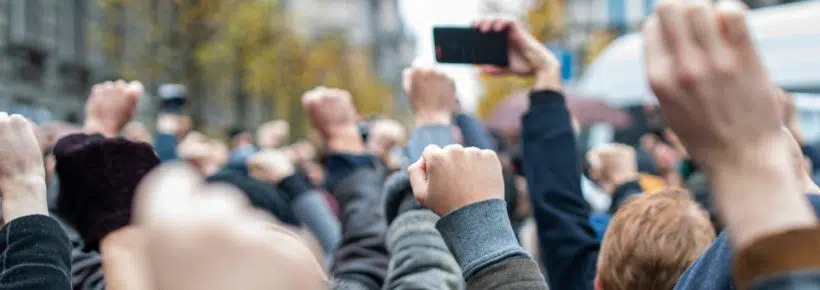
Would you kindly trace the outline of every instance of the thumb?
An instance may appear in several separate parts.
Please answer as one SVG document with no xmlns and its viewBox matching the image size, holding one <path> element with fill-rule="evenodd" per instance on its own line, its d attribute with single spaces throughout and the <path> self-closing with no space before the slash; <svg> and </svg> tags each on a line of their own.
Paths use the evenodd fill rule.
<svg viewBox="0 0 820 290">
<path fill-rule="evenodd" d="M 426 169 L 426 161 L 421 157 L 418 161 L 409 166 L 408 171 L 409 180 L 413 191 L 413 193 L 417 200 L 422 200 L 426 198 L 428 189 L 428 179 Z"/>
</svg>

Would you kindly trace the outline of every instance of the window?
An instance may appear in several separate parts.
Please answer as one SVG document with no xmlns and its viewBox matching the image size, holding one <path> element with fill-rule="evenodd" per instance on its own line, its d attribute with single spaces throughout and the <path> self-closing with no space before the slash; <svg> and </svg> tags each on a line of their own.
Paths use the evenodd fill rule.
<svg viewBox="0 0 820 290">
<path fill-rule="evenodd" d="M 12 44 L 23 45 L 39 46 L 42 33 L 42 23 L 40 15 L 42 7 L 41 0 L 11 0 L 10 5 L 10 36 Z"/>
</svg>

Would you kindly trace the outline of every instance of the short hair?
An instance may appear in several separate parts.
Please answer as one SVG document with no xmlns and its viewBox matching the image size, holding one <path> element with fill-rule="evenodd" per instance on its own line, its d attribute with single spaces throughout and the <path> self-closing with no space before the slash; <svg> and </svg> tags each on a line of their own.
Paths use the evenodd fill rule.
<svg viewBox="0 0 820 290">
<path fill-rule="evenodd" d="M 598 262 L 598 281 L 600 288 L 605 290 L 626 289 L 673 289 L 682 273 L 710 246 L 716 237 L 708 215 L 692 198 L 687 190 L 668 188 L 638 196 L 620 208 L 613 217 L 604 236 Z"/>
</svg>

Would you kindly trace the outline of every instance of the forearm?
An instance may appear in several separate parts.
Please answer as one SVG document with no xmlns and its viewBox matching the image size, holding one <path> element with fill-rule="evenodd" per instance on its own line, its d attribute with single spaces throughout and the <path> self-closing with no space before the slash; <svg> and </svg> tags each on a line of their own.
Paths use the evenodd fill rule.
<svg viewBox="0 0 820 290">
<path fill-rule="evenodd" d="M 334 252 L 340 243 L 341 235 L 341 229 L 339 224 L 323 196 L 319 193 L 313 190 L 304 176 L 298 173 L 286 178 L 279 183 L 279 188 L 288 194 L 293 208 L 297 218 L 306 225 L 309 230 L 316 236 L 322 248 L 327 264 L 331 261 Z"/>
<path fill-rule="evenodd" d="M 803 194 L 793 162 L 789 153 L 789 144 L 787 138 L 779 138 L 760 146 L 751 145 L 748 151 L 736 151 L 734 156 L 726 157 L 727 161 L 704 167 L 704 170 L 709 178 L 715 201 L 731 235 L 735 248 L 743 248 L 759 237 L 794 228 L 813 227 L 817 219 Z M 758 158 L 761 152 L 777 155 L 770 158 Z"/>
<path fill-rule="evenodd" d="M 436 145 L 443 148 L 448 145 L 455 144 L 456 140 L 451 125 L 447 124 L 438 124 L 436 125 L 428 125 L 418 128 L 411 134 L 408 145 L 408 159 L 414 162 L 420 158 L 425 148 L 429 145 Z"/>
<path fill-rule="evenodd" d="M 438 217 L 428 210 L 412 210 L 400 215 L 390 226 L 387 236 L 387 244 L 391 254 L 390 259 L 389 272 L 385 282 L 385 289 L 464 289 L 464 280 L 461 273 L 461 269 L 449 251 L 441 235 L 435 227 Z"/>
<path fill-rule="evenodd" d="M 4 260 L 0 284 L 7 285 L 15 285 L 16 289 L 31 289 L 58 290 L 71 289 L 71 279 L 69 275 L 71 269 L 70 246 L 67 236 L 56 221 L 50 217 L 39 215 L 30 215 L 10 221 L 0 230 L 0 235 L 5 237 L 0 243 L 3 253 Z"/>
<path fill-rule="evenodd" d="M 335 183 L 331 190 L 339 202 L 342 210 L 342 239 L 341 244 L 335 255 L 334 264 L 330 269 L 334 279 L 352 281 L 372 289 L 381 288 L 385 278 L 389 259 L 385 243 L 387 227 L 386 220 L 380 207 L 383 178 L 376 170 L 364 165 L 357 165 L 354 172 L 344 175 L 339 182 Z"/>
<path fill-rule="evenodd" d="M 461 268 L 465 280 L 472 285 L 474 279 L 487 280 L 486 276 L 480 275 L 482 271 L 495 265 L 505 265 L 519 259 L 533 260 L 518 243 L 506 212 L 506 203 L 499 199 L 495 199 L 472 204 L 457 210 L 445 216 L 437 222 L 436 227 Z M 511 274 L 520 271 L 538 270 L 537 264 L 533 261 L 526 267 L 518 269 L 511 268 L 500 272 L 493 272 L 495 277 L 502 280 L 494 282 L 500 284 L 513 283 L 516 276 Z M 482 272 L 486 275 L 489 272 Z"/>
<path fill-rule="evenodd" d="M 531 108 L 523 120 L 523 169 L 526 177 L 539 238 L 540 249 L 543 263 L 550 273 L 550 285 L 555 289 L 574 289 L 578 287 L 591 290 L 599 245 L 593 229 L 589 224 L 589 206 L 584 199 L 580 185 L 581 173 L 574 133 L 571 124 L 570 116 L 562 94 L 554 91 L 533 91 L 531 95 Z"/>
<path fill-rule="evenodd" d="M 465 147 L 475 147 L 481 149 L 497 150 L 497 149 L 490 134 L 478 119 L 468 114 L 462 113 L 454 115 L 454 123 L 458 126 L 462 133 Z"/>
</svg>

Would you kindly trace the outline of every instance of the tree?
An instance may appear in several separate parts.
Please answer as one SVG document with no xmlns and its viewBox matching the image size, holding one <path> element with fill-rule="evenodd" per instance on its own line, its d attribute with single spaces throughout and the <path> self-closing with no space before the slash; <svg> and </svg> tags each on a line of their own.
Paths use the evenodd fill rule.
<svg viewBox="0 0 820 290">
<path fill-rule="evenodd" d="M 120 25 L 105 25 L 103 29 L 107 55 L 112 61 L 119 62 L 121 74 L 131 77 L 147 77 L 164 82 L 173 81 L 188 85 L 191 91 L 194 117 L 204 123 L 221 127 L 236 125 L 251 127 L 272 117 L 290 120 L 295 136 L 304 136 L 306 127 L 299 100 L 302 93 L 317 85 L 333 86 L 351 90 L 360 112 L 381 112 L 390 107 L 386 102 L 389 91 L 372 71 L 368 62 L 372 53 L 366 48 L 349 46 L 338 34 L 331 33 L 317 40 L 300 39 L 289 27 L 289 19 L 276 0 L 100 0 L 112 21 Z M 235 120 L 216 116 L 217 124 L 208 121 L 209 108 L 233 108 Z M 142 38 L 135 43 L 153 45 L 140 47 L 142 53 L 132 53 L 132 58 L 123 57 L 123 51 L 128 51 L 123 41 L 136 36 Z M 271 114 L 253 120 L 246 112 L 247 107 L 269 106 Z M 150 33 L 122 33 L 121 26 L 143 28 Z M 116 11 L 128 11 L 130 18 L 118 17 Z M 170 17 L 161 17 L 163 9 L 171 11 Z"/>
<path fill-rule="evenodd" d="M 528 29 L 538 40 L 544 43 L 553 38 L 561 31 L 561 27 L 564 3 L 560 0 L 533 0 L 525 16 Z M 481 74 L 480 80 L 484 86 L 484 92 L 478 107 L 478 115 L 485 116 L 491 113 L 493 109 L 511 95 L 518 91 L 524 90 L 532 85 L 531 79 L 513 76 L 501 77 L 491 76 Z"/>
</svg>

